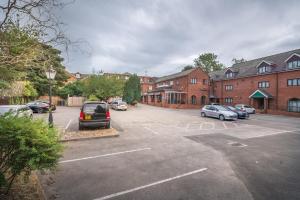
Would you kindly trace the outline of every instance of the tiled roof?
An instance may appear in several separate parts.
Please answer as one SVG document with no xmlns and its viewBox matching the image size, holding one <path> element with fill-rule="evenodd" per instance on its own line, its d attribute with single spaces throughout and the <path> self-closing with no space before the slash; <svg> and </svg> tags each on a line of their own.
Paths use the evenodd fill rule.
<svg viewBox="0 0 300 200">
<path fill-rule="evenodd" d="M 160 82 L 173 79 L 176 78 L 188 75 L 190 73 L 196 69 L 194 68 L 192 69 L 191 69 L 177 73 L 166 76 L 161 77 L 156 79 L 155 82 L 157 82 L 155 83 Z"/>
<path fill-rule="evenodd" d="M 260 58 L 240 63 L 234 64 L 233 63 L 232 67 L 228 68 L 222 70 L 209 73 L 209 76 L 214 80 L 223 80 L 227 79 L 225 75 L 225 73 L 228 69 L 232 70 L 235 74 L 234 78 L 238 78 L 250 76 L 257 75 L 257 65 L 264 61 L 272 64 L 272 70 L 270 73 L 278 72 L 287 70 L 287 65 L 285 61 L 292 55 L 295 54 L 300 54 L 300 49 L 295 49 L 297 50 L 294 50 L 277 54 Z"/>
</svg>

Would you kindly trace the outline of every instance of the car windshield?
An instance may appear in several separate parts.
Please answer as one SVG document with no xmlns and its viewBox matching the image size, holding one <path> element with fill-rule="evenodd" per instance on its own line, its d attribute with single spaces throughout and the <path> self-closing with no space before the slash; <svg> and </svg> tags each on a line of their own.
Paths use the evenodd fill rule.
<svg viewBox="0 0 300 200">
<path fill-rule="evenodd" d="M 231 106 L 227 106 L 227 108 L 229 108 L 231 110 L 238 110 L 238 109 Z"/>
<path fill-rule="evenodd" d="M 126 102 L 120 102 L 119 105 L 126 105 Z"/>
<path fill-rule="evenodd" d="M 220 111 L 229 111 L 231 110 L 227 108 L 222 106 L 215 106 L 215 108 L 216 108 Z"/>
<path fill-rule="evenodd" d="M 243 107 L 247 108 L 251 108 L 251 106 L 246 105 Z"/>
<path fill-rule="evenodd" d="M 83 110 L 85 112 L 92 112 L 101 113 L 106 112 L 106 105 L 104 104 L 92 104 L 88 103 L 90 104 L 85 104 Z"/>
<path fill-rule="evenodd" d="M 15 111 L 15 108 L 7 107 L 0 107 L 0 114 L 4 114 L 10 111 L 13 112 Z"/>
</svg>

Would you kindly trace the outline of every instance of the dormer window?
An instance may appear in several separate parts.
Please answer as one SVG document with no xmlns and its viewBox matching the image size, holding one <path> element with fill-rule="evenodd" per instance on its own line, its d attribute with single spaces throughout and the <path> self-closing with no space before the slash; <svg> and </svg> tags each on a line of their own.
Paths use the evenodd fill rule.
<svg viewBox="0 0 300 200">
<path fill-rule="evenodd" d="M 271 72 L 271 67 L 267 65 L 259 67 L 258 68 L 258 73 L 260 74 L 268 72 Z"/>
<path fill-rule="evenodd" d="M 232 70 L 231 69 L 227 69 L 225 73 L 226 78 L 233 78 L 234 76 L 234 74 Z"/>
<path fill-rule="evenodd" d="M 80 73 L 76 73 L 75 76 L 77 79 L 80 79 L 81 75 L 80 77 Z"/>
<path fill-rule="evenodd" d="M 233 76 L 233 72 L 230 72 L 226 73 L 226 78 L 232 78 Z"/>
<path fill-rule="evenodd" d="M 288 69 L 295 69 L 300 68 L 300 55 L 298 54 L 292 54 L 286 61 Z"/>
</svg>

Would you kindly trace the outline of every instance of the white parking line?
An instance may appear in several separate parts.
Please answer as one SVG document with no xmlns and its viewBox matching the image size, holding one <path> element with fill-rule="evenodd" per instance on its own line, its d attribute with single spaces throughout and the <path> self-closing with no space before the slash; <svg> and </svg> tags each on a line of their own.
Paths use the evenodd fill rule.
<svg viewBox="0 0 300 200">
<path fill-rule="evenodd" d="M 64 130 L 67 130 L 69 127 L 72 121 L 72 119 L 70 119 L 67 125 Z"/>
<path fill-rule="evenodd" d="M 78 161 L 84 160 L 97 158 L 104 157 L 112 156 L 117 155 L 128 153 L 136 152 L 141 151 L 147 150 L 151 150 L 151 148 L 143 148 L 139 149 L 135 149 L 121 152 L 117 152 L 113 153 L 100 155 L 94 156 L 86 157 L 75 159 L 61 161 L 58 163 L 66 163 Z"/>
<path fill-rule="evenodd" d="M 155 131 L 148 127 L 144 127 L 145 129 L 156 135 L 159 135 L 159 133 Z"/>
<path fill-rule="evenodd" d="M 225 122 L 222 122 L 225 129 L 229 129 L 228 128 Z"/>
<path fill-rule="evenodd" d="M 180 175 L 166 179 L 149 184 L 138 187 L 131 189 L 116 193 L 106 196 L 94 199 L 95 200 L 104 200 L 113 198 L 119 196 L 136 191 L 150 187 L 156 185 L 171 181 L 177 179 L 187 176 L 202 172 L 208 169 L 206 168 L 203 168 L 196 170 Z"/>
</svg>

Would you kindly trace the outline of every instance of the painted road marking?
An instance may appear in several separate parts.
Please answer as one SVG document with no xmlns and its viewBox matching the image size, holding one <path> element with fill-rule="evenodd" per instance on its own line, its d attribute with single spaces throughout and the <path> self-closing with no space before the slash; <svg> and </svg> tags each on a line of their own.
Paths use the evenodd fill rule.
<svg viewBox="0 0 300 200">
<path fill-rule="evenodd" d="M 155 131 L 148 127 L 144 127 L 145 129 L 156 135 L 159 135 L 159 133 Z"/>
<path fill-rule="evenodd" d="M 166 179 L 162 180 L 149 184 L 141 186 L 131 189 L 116 193 L 106 196 L 94 199 L 95 200 L 104 200 L 109 199 L 123 195 L 129 193 L 144 189 L 150 187 L 167 182 L 187 176 L 202 172 L 207 170 L 207 168 L 202 168 L 197 170 L 196 170 L 180 175 Z"/>
<path fill-rule="evenodd" d="M 65 128 L 66 131 L 69 127 L 72 121 L 72 120 L 71 118 Z"/>
<path fill-rule="evenodd" d="M 66 163 L 78 161 L 90 159 L 100 158 L 101 157 L 105 157 L 117 155 L 128 153 L 139 152 L 137 151 L 151 150 L 151 148 L 142 148 L 140 149 L 135 149 L 126 151 L 118 152 L 107 154 L 100 155 L 94 156 L 86 157 L 75 159 L 61 161 L 58 163 Z"/>
</svg>

